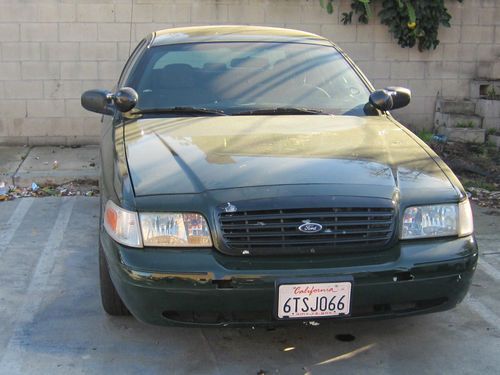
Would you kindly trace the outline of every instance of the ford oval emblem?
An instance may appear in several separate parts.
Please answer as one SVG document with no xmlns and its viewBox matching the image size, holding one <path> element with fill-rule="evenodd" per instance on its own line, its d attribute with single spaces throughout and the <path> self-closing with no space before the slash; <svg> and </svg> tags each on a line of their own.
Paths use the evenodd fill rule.
<svg viewBox="0 0 500 375">
<path fill-rule="evenodd" d="M 298 227 L 299 231 L 306 233 L 310 233 L 311 234 L 320 232 L 323 228 L 321 224 L 309 222 L 303 224 Z"/>
</svg>

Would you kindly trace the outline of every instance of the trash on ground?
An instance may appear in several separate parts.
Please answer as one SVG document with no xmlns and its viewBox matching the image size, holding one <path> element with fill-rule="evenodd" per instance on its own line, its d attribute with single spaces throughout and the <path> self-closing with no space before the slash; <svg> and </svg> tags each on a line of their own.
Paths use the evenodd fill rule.
<svg viewBox="0 0 500 375">
<path fill-rule="evenodd" d="M 6 188 L 6 183 L 4 181 L 0 181 L 0 195 L 6 195 L 8 191 L 7 186 Z"/>
<path fill-rule="evenodd" d="M 480 206 L 483 207 L 496 208 L 500 209 L 500 191 L 492 191 L 482 188 L 470 187 L 467 189 L 471 196 L 471 200 L 475 202 Z"/>
<path fill-rule="evenodd" d="M 2 181 L 0 183 L 0 201 L 7 201 L 25 197 L 71 196 L 84 196 L 91 197 L 99 194 L 99 189 L 95 181 L 79 180 L 60 185 L 51 184 L 39 185 L 35 182 L 32 183 L 30 187 L 24 188 L 12 185 L 8 185 Z"/>
<path fill-rule="evenodd" d="M 448 140 L 446 135 L 442 135 L 438 134 L 432 136 L 431 141 L 433 141 L 439 143 L 446 143 L 447 141 Z"/>
<path fill-rule="evenodd" d="M 0 201 L 3 201 L 8 200 L 8 187 L 7 187 L 5 182 L 4 181 L 0 181 Z"/>
</svg>

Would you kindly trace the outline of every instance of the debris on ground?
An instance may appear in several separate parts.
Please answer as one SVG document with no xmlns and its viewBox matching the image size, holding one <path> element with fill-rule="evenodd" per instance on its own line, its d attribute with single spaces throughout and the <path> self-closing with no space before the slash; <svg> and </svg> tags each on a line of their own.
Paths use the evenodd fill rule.
<svg viewBox="0 0 500 375">
<path fill-rule="evenodd" d="M 0 181 L 0 201 L 3 201 L 8 200 L 8 187 L 4 181 Z"/>
<path fill-rule="evenodd" d="M 78 180 L 60 185 L 48 184 L 39 186 L 36 182 L 31 183 L 31 187 L 23 188 L 12 185 L 8 185 L 4 182 L 0 180 L 0 201 L 6 201 L 26 197 L 69 196 L 94 196 L 99 194 L 99 189 L 95 182 L 83 180 Z"/>
<path fill-rule="evenodd" d="M 434 142 L 443 144 L 447 142 L 448 139 L 446 135 L 433 135 L 431 139 Z"/>
<path fill-rule="evenodd" d="M 7 192 L 7 187 L 5 182 L 4 181 L 0 181 L 0 195 L 5 195 Z"/>
<path fill-rule="evenodd" d="M 450 142 L 443 138 L 432 137 L 429 143 L 432 149 L 440 156 L 459 178 L 470 197 L 478 206 L 493 208 L 500 208 L 500 153 L 496 146 L 487 143 L 482 145 L 468 143 L 456 142 Z"/>
<path fill-rule="evenodd" d="M 307 321 L 303 322 L 304 325 L 309 326 L 319 326 L 320 324 L 319 322 L 313 321 Z"/>
<path fill-rule="evenodd" d="M 490 191 L 486 189 L 480 188 L 470 187 L 466 189 L 471 195 L 471 200 L 477 202 L 478 205 L 482 207 L 496 208 L 500 209 L 500 191 Z"/>
</svg>

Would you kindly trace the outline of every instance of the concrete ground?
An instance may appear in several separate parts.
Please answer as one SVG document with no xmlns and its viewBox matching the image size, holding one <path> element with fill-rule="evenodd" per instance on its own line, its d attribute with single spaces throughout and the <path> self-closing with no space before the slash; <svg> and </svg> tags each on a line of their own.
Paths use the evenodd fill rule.
<svg viewBox="0 0 500 375">
<path fill-rule="evenodd" d="M 65 147 L 49 146 L 27 147 L 0 146 L 0 181 L 4 181 L 6 185 L 15 185 L 19 187 L 29 187 L 34 182 L 41 186 L 48 184 L 54 184 L 58 185 L 75 180 L 84 180 L 90 182 L 97 182 L 99 174 L 99 146 Z"/>
<path fill-rule="evenodd" d="M 481 259 L 469 297 L 454 310 L 442 313 L 402 319 L 348 323 L 322 324 L 318 327 L 282 328 L 270 331 L 265 329 L 213 329 L 157 327 L 141 324 L 131 317 L 113 318 L 106 316 L 100 306 L 98 283 L 97 250 L 98 198 L 80 197 L 28 198 L 0 203 L 0 374 L 259 374 L 498 374 L 500 367 L 500 214 L 476 207 L 475 212 Z M 346 342 L 335 339 L 338 334 L 353 334 L 354 340 Z"/>
</svg>

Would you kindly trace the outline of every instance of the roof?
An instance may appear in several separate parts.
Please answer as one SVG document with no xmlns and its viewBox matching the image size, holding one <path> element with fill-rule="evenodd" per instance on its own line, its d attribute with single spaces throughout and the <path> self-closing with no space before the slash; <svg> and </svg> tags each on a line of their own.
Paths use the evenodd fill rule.
<svg viewBox="0 0 500 375">
<path fill-rule="evenodd" d="M 248 41 L 261 42 L 285 42 L 306 43 L 326 45 L 332 45 L 328 40 L 315 34 L 297 30 L 281 28 L 253 26 L 223 25 L 225 26 L 204 26 L 175 28 L 160 30 L 153 33 L 152 46 L 201 42 L 244 42 Z"/>
</svg>

